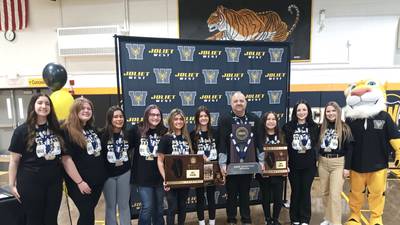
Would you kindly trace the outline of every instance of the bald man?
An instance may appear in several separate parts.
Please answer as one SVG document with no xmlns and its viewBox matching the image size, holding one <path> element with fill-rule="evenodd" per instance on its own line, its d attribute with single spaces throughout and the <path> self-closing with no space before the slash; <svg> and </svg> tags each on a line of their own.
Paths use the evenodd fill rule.
<svg viewBox="0 0 400 225">
<path fill-rule="evenodd" d="M 253 134 L 252 141 L 254 143 L 255 151 L 255 159 L 256 157 L 262 166 L 263 164 L 263 149 L 262 144 L 260 120 L 255 114 L 246 111 L 247 102 L 243 93 L 241 92 L 235 92 L 231 98 L 231 112 L 221 117 L 219 121 L 219 134 L 220 140 L 218 145 L 219 157 L 219 163 L 223 174 L 226 175 L 227 163 L 229 165 L 230 154 L 230 150 L 232 142 L 231 133 L 232 135 L 232 125 L 237 124 L 247 124 L 251 125 L 251 130 Z M 237 195 L 239 195 L 239 202 L 241 221 L 243 225 L 247 225 L 251 224 L 250 209 L 249 205 L 250 201 L 249 196 L 250 184 L 252 180 L 252 174 L 245 174 L 241 175 L 227 175 L 226 178 L 226 188 L 228 197 L 226 207 L 228 225 L 233 225 L 237 223 L 236 215 L 237 211 L 236 203 L 237 201 Z"/>
</svg>

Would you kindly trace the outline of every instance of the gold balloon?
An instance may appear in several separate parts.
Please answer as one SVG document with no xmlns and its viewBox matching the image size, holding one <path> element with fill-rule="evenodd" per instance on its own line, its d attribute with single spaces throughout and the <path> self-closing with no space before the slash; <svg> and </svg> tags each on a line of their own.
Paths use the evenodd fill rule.
<svg viewBox="0 0 400 225">
<path fill-rule="evenodd" d="M 58 90 L 53 92 L 50 96 L 50 98 L 53 104 L 55 112 L 57 116 L 58 120 L 65 120 L 68 116 L 70 111 L 70 107 L 71 107 L 74 101 L 74 99 L 71 94 L 67 91 L 63 90 Z"/>
</svg>

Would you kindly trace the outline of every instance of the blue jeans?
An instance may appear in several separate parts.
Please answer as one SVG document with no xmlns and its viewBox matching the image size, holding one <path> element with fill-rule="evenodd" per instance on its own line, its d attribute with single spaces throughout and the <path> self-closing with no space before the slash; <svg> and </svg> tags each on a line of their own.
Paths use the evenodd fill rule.
<svg viewBox="0 0 400 225">
<path fill-rule="evenodd" d="M 164 196 L 164 191 L 162 186 L 156 187 L 149 187 L 139 186 L 138 189 L 141 198 L 142 204 L 141 209 L 139 215 L 139 220 L 138 225 L 164 225 L 163 211 L 164 201 L 163 202 Z"/>
</svg>

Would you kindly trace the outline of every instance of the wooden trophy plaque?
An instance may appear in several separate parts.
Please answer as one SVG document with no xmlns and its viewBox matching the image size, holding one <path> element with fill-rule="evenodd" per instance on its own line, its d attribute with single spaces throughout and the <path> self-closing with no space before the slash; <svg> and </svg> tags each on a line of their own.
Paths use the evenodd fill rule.
<svg viewBox="0 0 400 225">
<path fill-rule="evenodd" d="M 210 161 L 212 162 L 208 162 L 204 163 L 204 185 L 207 186 L 220 185 L 224 185 L 225 181 L 220 169 L 219 165 L 217 161 Z"/>
<path fill-rule="evenodd" d="M 202 155 L 190 154 L 192 155 L 165 155 L 164 163 L 165 175 L 165 184 L 171 188 L 198 187 L 204 186 L 204 160 Z"/>
<path fill-rule="evenodd" d="M 287 145 L 280 145 L 282 144 L 274 145 L 270 145 L 266 144 L 268 145 L 264 145 L 265 159 L 265 170 L 263 174 L 263 176 L 287 176 L 288 174 L 288 156 Z"/>
</svg>

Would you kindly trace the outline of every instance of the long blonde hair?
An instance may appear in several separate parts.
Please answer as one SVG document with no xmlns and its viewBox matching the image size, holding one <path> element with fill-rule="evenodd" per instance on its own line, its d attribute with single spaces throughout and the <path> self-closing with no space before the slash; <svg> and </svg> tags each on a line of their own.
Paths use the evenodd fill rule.
<svg viewBox="0 0 400 225">
<path fill-rule="evenodd" d="M 92 128 L 94 127 L 94 118 L 93 113 L 94 109 L 93 104 L 89 99 L 82 97 L 75 99 L 73 105 L 71 106 L 69 115 L 65 121 L 62 127 L 62 128 L 66 130 L 70 138 L 74 143 L 78 144 L 81 148 L 85 149 L 87 144 L 86 140 L 82 131 L 84 127 L 84 126 L 80 120 L 78 115 L 81 110 L 82 110 L 85 103 L 89 104 L 92 110 L 92 117 L 86 122 L 86 126 L 88 126 Z"/>
<path fill-rule="evenodd" d="M 336 111 L 335 130 L 338 136 L 339 145 L 340 144 L 341 144 L 346 140 L 352 139 L 352 135 L 350 127 L 344 122 L 343 122 L 341 118 L 342 116 L 342 111 L 340 106 L 335 101 L 331 101 L 326 104 L 324 111 L 324 117 L 321 126 L 320 133 L 319 142 L 322 143 L 324 136 L 326 129 L 327 131 L 329 121 L 328 120 L 326 116 L 326 111 L 328 106 L 330 106 L 334 107 Z"/>
<path fill-rule="evenodd" d="M 175 128 L 173 124 L 174 119 L 177 115 L 181 115 L 182 116 L 184 125 L 183 126 L 181 130 L 182 134 L 182 135 L 188 143 L 189 145 L 190 154 L 194 153 L 193 152 L 192 149 L 192 145 L 189 132 L 188 132 L 185 115 L 184 114 L 182 110 L 177 108 L 175 108 L 171 110 L 171 111 L 168 118 L 168 132 L 169 134 L 173 134 L 174 132 L 174 128 Z"/>
</svg>

